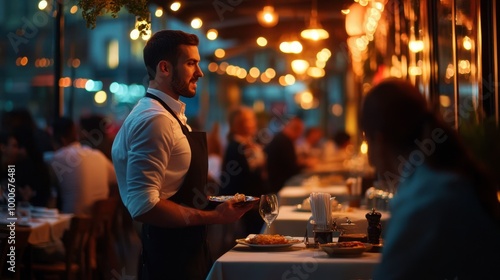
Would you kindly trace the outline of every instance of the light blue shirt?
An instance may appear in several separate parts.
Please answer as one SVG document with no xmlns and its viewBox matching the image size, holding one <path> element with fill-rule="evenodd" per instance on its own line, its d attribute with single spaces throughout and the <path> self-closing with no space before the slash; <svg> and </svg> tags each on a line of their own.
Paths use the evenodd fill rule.
<svg viewBox="0 0 500 280">
<path fill-rule="evenodd" d="M 453 173 L 433 170 L 424 164 L 416 168 L 415 172 L 401 183 L 394 198 L 391 202 L 391 217 L 385 233 L 381 264 L 376 268 L 374 279 L 381 279 L 385 280 L 398 279 L 404 280 L 411 279 L 437 279 L 441 280 L 448 279 L 500 279 L 500 226 L 490 218 L 480 204 L 471 182 L 464 177 Z"/>
<path fill-rule="evenodd" d="M 127 117 L 115 138 L 112 148 L 112 157 L 117 177 L 120 195 L 124 204 L 133 217 L 146 213 L 153 208 L 160 199 L 167 199 L 176 193 L 183 181 L 190 164 L 191 156 L 191 151 L 186 137 L 183 133 L 180 124 L 158 101 L 150 98 L 141 98 Z M 185 123 L 186 119 L 184 115 L 185 104 L 168 96 L 160 91 L 153 89 L 147 89 L 151 93 L 160 98 L 176 113 L 181 122 Z"/>
</svg>

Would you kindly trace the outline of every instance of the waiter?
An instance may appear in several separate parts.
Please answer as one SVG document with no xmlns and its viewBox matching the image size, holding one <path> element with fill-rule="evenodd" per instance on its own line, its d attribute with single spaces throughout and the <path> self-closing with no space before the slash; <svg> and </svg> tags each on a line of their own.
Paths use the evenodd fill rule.
<svg viewBox="0 0 500 280">
<path fill-rule="evenodd" d="M 143 52 L 144 60 L 149 76 L 149 86 L 146 96 L 139 101 L 125 120 L 113 143 L 112 156 L 117 176 L 120 194 L 124 204 L 134 219 L 143 223 L 142 234 L 142 279 L 205 279 L 211 266 L 206 237 L 206 224 L 231 223 L 240 218 L 252 206 L 234 207 L 231 201 L 220 204 L 213 210 L 204 210 L 207 203 L 204 193 L 207 183 L 208 163 L 206 145 L 206 136 L 204 132 L 193 132 L 186 123 L 185 104 L 179 100 L 180 96 L 190 98 L 195 96 L 198 79 L 204 76 L 199 66 L 200 58 L 198 50 L 199 39 L 196 35 L 174 30 L 163 30 L 154 34 L 147 43 Z"/>
</svg>

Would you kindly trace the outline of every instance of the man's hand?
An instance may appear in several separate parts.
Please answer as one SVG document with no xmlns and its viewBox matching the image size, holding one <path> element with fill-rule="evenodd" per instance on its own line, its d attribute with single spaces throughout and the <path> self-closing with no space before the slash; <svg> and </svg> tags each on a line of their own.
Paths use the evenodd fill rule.
<svg viewBox="0 0 500 280">
<path fill-rule="evenodd" d="M 238 205 L 236 201 L 229 200 L 217 206 L 215 210 L 219 221 L 217 223 L 225 224 L 234 222 L 240 218 L 248 211 L 253 208 L 254 203 L 243 203 L 245 204 L 238 203 Z"/>
</svg>

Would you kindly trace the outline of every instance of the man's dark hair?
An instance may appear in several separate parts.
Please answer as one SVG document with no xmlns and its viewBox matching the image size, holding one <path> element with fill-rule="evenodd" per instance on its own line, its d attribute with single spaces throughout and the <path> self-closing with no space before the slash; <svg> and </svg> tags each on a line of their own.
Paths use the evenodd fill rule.
<svg viewBox="0 0 500 280">
<path fill-rule="evenodd" d="M 76 141 L 76 138 L 74 134 L 74 130 L 75 125 L 72 119 L 66 117 L 62 117 L 57 119 L 56 119 L 53 124 L 53 131 L 54 139 L 58 144 L 62 144 L 62 140 L 60 140 L 64 138 L 69 139 Z"/>
<path fill-rule="evenodd" d="M 150 81 L 155 77 L 157 64 L 162 60 L 168 61 L 175 66 L 179 55 L 179 45 L 185 45 L 198 46 L 199 42 L 197 35 L 188 33 L 178 30 L 162 30 L 157 32 L 149 39 L 144 48 L 143 53 L 144 62 L 147 69 Z"/>
</svg>

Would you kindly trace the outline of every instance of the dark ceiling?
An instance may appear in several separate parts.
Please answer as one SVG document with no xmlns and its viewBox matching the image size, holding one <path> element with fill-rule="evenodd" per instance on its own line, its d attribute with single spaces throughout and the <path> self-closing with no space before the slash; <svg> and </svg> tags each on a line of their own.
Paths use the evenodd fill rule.
<svg viewBox="0 0 500 280">
<path fill-rule="evenodd" d="M 300 38 L 300 31 L 306 28 L 310 19 L 313 0 L 206 0 L 181 0 L 181 9 L 176 12 L 170 11 L 169 7 L 173 0 L 149 0 L 149 2 L 162 6 L 169 16 L 173 16 L 189 24 L 194 17 L 200 17 L 203 21 L 202 30 L 213 28 L 218 30 L 219 38 L 235 40 L 241 45 L 247 45 L 258 37 L 263 36 L 267 38 L 270 45 L 277 44 L 283 35 L 291 35 Z M 345 17 L 341 12 L 342 8 L 347 8 L 354 0 L 317 0 L 318 19 L 321 24 L 329 33 L 330 37 L 322 43 L 327 46 L 334 47 L 341 42 L 345 42 L 347 38 L 345 27 Z M 271 28 L 262 27 L 257 21 L 256 14 L 266 5 L 272 5 L 279 16 L 279 21 L 277 25 Z"/>
</svg>

